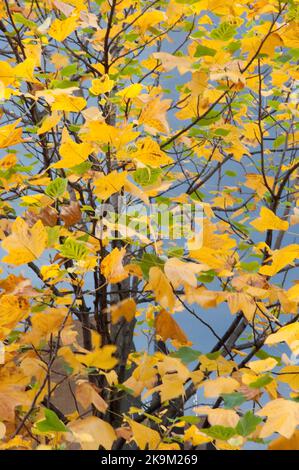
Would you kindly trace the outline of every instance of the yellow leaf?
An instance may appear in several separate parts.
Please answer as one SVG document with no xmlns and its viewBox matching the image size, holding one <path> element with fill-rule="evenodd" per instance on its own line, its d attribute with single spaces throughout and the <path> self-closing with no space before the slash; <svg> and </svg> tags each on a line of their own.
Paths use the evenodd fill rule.
<svg viewBox="0 0 299 470">
<path fill-rule="evenodd" d="M 135 299 L 129 298 L 121 301 L 115 305 L 112 305 L 109 310 L 113 324 L 116 324 L 121 318 L 125 318 L 127 322 L 128 322 L 132 321 L 135 317 L 136 311 L 136 304 L 134 300 Z"/>
<path fill-rule="evenodd" d="M 287 383 L 294 391 L 299 392 L 299 366 L 297 365 L 290 365 L 280 370 L 278 377 L 279 382 Z"/>
<path fill-rule="evenodd" d="M 106 345 L 101 348 L 95 350 L 84 355 L 77 354 L 76 357 L 78 361 L 84 364 L 88 367 L 95 367 L 100 369 L 107 370 L 113 369 L 118 362 L 117 358 L 113 357 L 113 355 L 116 351 L 117 347 L 114 345 Z"/>
<path fill-rule="evenodd" d="M 68 426 L 72 433 L 72 435 L 68 435 L 67 439 L 72 442 L 72 441 L 79 442 L 83 450 L 94 450 L 98 451 L 100 446 L 107 450 L 111 450 L 113 443 L 117 437 L 113 428 L 110 424 L 99 418 L 94 416 L 89 416 L 89 417 L 72 422 Z"/>
<path fill-rule="evenodd" d="M 92 403 L 99 412 L 105 413 L 108 407 L 108 406 L 104 399 L 99 395 L 99 391 L 97 391 L 94 385 L 89 382 L 85 380 L 79 380 L 76 385 L 75 394 L 76 398 L 83 407 L 84 409 L 88 408 Z"/>
<path fill-rule="evenodd" d="M 281 230 L 285 231 L 288 230 L 289 225 L 287 221 L 284 221 L 277 216 L 269 209 L 265 207 L 262 207 L 260 213 L 260 217 L 251 223 L 251 225 L 259 231 L 264 232 L 262 231 L 271 230 Z"/>
<path fill-rule="evenodd" d="M 163 450 L 167 451 L 176 450 L 180 450 L 180 448 L 179 444 L 175 443 L 160 443 L 158 447 L 158 450 Z"/>
<path fill-rule="evenodd" d="M 165 72 L 168 72 L 176 67 L 181 75 L 188 72 L 194 71 L 194 69 L 192 69 L 192 63 L 189 57 L 182 56 L 182 57 L 173 55 L 165 52 L 156 52 L 152 54 L 154 58 L 159 60 L 162 64 L 162 66 Z"/>
<path fill-rule="evenodd" d="M 99 178 L 95 180 L 94 185 L 95 183 L 95 194 L 101 199 L 105 200 L 109 198 L 113 194 L 120 191 L 124 185 L 126 180 L 127 172 L 125 171 L 119 173 L 115 170 L 107 175 L 104 175 Z"/>
<path fill-rule="evenodd" d="M 53 265 L 46 266 L 42 266 L 40 270 L 43 278 L 45 280 L 52 278 L 54 278 L 58 276 L 60 272 L 60 266 L 57 264 L 51 264 Z"/>
<path fill-rule="evenodd" d="M 127 418 L 127 421 L 131 428 L 133 435 L 133 439 L 137 445 L 140 450 L 144 450 L 148 447 L 148 450 L 156 450 L 161 440 L 159 433 L 157 431 L 153 430 L 148 427 L 137 422 Z"/>
<path fill-rule="evenodd" d="M 69 95 L 66 93 L 61 93 L 53 97 L 55 98 L 55 99 L 53 103 L 51 103 L 51 107 L 52 111 L 77 112 L 79 112 L 86 107 L 86 101 L 83 97 L 77 96 L 73 96 Z"/>
<path fill-rule="evenodd" d="M 236 411 L 232 410 L 217 408 L 219 409 L 213 409 L 207 406 L 203 406 L 194 408 L 194 412 L 200 415 L 207 415 L 210 426 L 219 425 L 229 427 L 235 427 L 239 421 L 239 417 Z"/>
<path fill-rule="evenodd" d="M 278 398 L 268 403 L 259 411 L 256 414 L 260 416 L 267 416 L 267 421 L 264 425 L 259 434 L 259 437 L 265 438 L 271 435 L 275 432 L 277 432 L 286 438 L 290 438 L 295 432 L 296 428 L 299 424 L 299 403 L 281 398 Z"/>
<path fill-rule="evenodd" d="M 48 34 L 56 40 L 60 42 L 64 40 L 77 28 L 78 24 L 78 17 L 75 15 L 70 17 L 63 20 L 55 19 L 51 25 L 49 29 Z"/>
<path fill-rule="evenodd" d="M 166 155 L 166 153 L 161 150 L 159 144 L 153 140 L 149 137 L 139 140 L 137 144 L 137 150 L 131 154 L 132 158 L 137 160 L 145 165 L 148 165 L 154 168 L 158 168 L 173 163 L 172 159 Z"/>
<path fill-rule="evenodd" d="M 92 145 L 85 143 L 77 143 L 73 141 L 69 136 L 66 130 L 64 129 L 62 137 L 62 144 L 59 149 L 59 152 L 62 158 L 61 160 L 53 164 L 52 167 L 57 168 L 71 168 L 84 162 L 93 151 Z"/>
<path fill-rule="evenodd" d="M 143 87 L 144 86 L 138 83 L 137 83 L 135 84 L 129 85 L 129 86 L 120 91 L 115 94 L 118 96 L 120 96 L 125 100 L 131 99 L 137 97 L 140 93 Z"/>
<path fill-rule="evenodd" d="M 0 161 L 0 169 L 4 171 L 12 167 L 17 164 L 17 158 L 15 154 L 6 154 Z"/>
<path fill-rule="evenodd" d="M 98 95 L 110 92 L 112 89 L 114 85 L 115 81 L 108 78 L 110 77 L 106 74 L 99 79 L 96 79 L 92 80 L 90 89 L 88 90 L 94 95 Z"/>
<path fill-rule="evenodd" d="M 5 332 L 9 333 L 19 322 L 28 316 L 29 312 L 29 303 L 26 297 L 16 295 L 8 294 L 3 294 L 0 298 L 0 339 L 2 339 L 6 336 Z M 3 334 L 2 330 L 3 328 Z"/>
<path fill-rule="evenodd" d="M 18 120 L 13 123 L 5 126 L 0 127 L 0 148 L 4 148 L 16 145 L 22 142 L 23 142 L 22 135 L 22 128 L 17 128 L 15 127 L 19 124 L 20 120 Z"/>
<path fill-rule="evenodd" d="M 276 333 L 269 335 L 266 339 L 265 344 L 271 345 L 276 344 L 285 341 L 292 350 L 292 345 L 296 343 L 299 339 L 299 322 L 295 322 L 280 328 Z"/>
<path fill-rule="evenodd" d="M 269 444 L 269 450 L 299 450 L 299 430 L 296 430 L 292 436 L 290 438 L 280 437 L 276 439 Z"/>
<path fill-rule="evenodd" d="M 263 274 L 267 276 L 272 276 L 277 273 L 287 265 L 291 263 L 297 258 L 299 257 L 299 244 L 291 244 L 279 250 L 274 250 L 271 254 L 270 260 L 273 262 L 270 265 L 266 264 L 260 267 L 259 273 Z"/>
<path fill-rule="evenodd" d="M 32 447 L 32 443 L 27 440 L 23 439 L 23 437 L 18 435 L 14 437 L 7 442 L 3 443 L 0 444 L 0 450 L 6 450 L 14 448 L 18 450 L 19 450 L 19 448 L 31 449 Z"/>
<path fill-rule="evenodd" d="M 203 265 L 198 264 L 194 263 L 190 263 L 184 262 L 177 258 L 169 258 L 166 262 L 164 266 L 164 271 L 167 277 L 175 289 L 182 285 L 188 284 L 196 289 L 197 283 L 197 279 L 195 275 L 203 271 Z"/>
<path fill-rule="evenodd" d="M 168 110 L 172 100 L 160 100 L 158 96 L 146 102 L 143 108 L 140 116 L 138 120 L 139 124 L 143 124 L 145 130 L 150 133 L 154 135 L 161 133 L 168 134 L 170 131 L 166 116 Z"/>
<path fill-rule="evenodd" d="M 200 430 L 194 425 L 192 425 L 185 431 L 184 436 L 184 442 L 191 442 L 193 446 L 196 446 L 204 444 L 213 440 L 214 439 L 210 437 L 205 434 L 200 432 Z"/>
<path fill-rule="evenodd" d="M 33 83 L 39 83 L 39 82 L 34 75 L 34 69 L 36 65 L 36 61 L 31 58 L 29 58 L 19 64 L 14 68 L 14 72 L 16 79 Z"/>
<path fill-rule="evenodd" d="M 184 345 L 188 344 L 188 339 L 183 331 L 177 323 L 173 318 L 171 314 L 169 314 L 166 310 L 162 310 L 156 315 L 155 322 L 156 334 L 161 337 L 164 342 L 170 339 L 177 341 L 179 344 Z"/>
<path fill-rule="evenodd" d="M 111 253 L 104 258 L 101 263 L 101 272 L 105 277 L 107 281 L 111 283 L 115 283 L 120 282 L 128 277 L 128 272 L 125 270 L 122 262 L 126 252 L 125 248 L 117 249 L 119 248 L 114 248 Z"/>
<path fill-rule="evenodd" d="M 37 132 L 38 135 L 40 135 L 47 132 L 57 125 L 61 118 L 61 116 L 57 113 L 54 112 L 54 113 L 50 115 L 45 118 Z"/>
<path fill-rule="evenodd" d="M 210 398 L 217 397 L 223 394 L 228 394 L 233 392 L 239 388 L 241 384 L 234 379 L 230 377 L 219 377 L 215 379 L 207 380 L 203 383 L 204 389 L 204 396 Z"/>
<path fill-rule="evenodd" d="M 296 281 L 295 285 L 290 288 L 287 292 L 287 297 L 292 301 L 294 301 L 299 302 L 299 283 L 297 282 Z"/>
<path fill-rule="evenodd" d="M 165 309 L 173 310 L 175 303 L 175 297 L 171 286 L 168 280 L 163 272 L 160 268 L 154 266 L 150 268 L 149 273 L 149 280 L 146 286 L 146 290 L 152 290 L 154 294 L 156 301 Z"/>
<path fill-rule="evenodd" d="M 159 10 L 154 10 L 153 8 L 153 10 L 145 12 L 142 15 L 138 15 L 137 20 L 134 22 L 135 26 L 139 29 L 141 33 L 145 33 L 147 29 L 151 28 L 152 27 L 166 19 L 166 17 L 165 13 Z"/>
<path fill-rule="evenodd" d="M 19 265 L 27 263 L 39 258 L 45 249 L 48 237 L 45 227 L 39 219 L 31 229 L 22 218 L 18 217 L 12 225 L 12 234 L 2 241 L 2 246 L 9 254 L 4 257 L 3 261 L 10 264 Z"/>
<path fill-rule="evenodd" d="M 264 372 L 272 370 L 277 364 L 277 361 L 273 358 L 269 357 L 269 358 L 262 360 L 250 361 L 248 364 L 248 365 L 254 372 L 258 374 Z"/>
</svg>

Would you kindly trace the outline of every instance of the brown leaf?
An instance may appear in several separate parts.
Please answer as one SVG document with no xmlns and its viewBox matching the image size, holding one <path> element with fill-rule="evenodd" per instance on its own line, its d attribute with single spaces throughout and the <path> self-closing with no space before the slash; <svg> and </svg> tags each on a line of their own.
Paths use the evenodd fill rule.
<svg viewBox="0 0 299 470">
<path fill-rule="evenodd" d="M 56 210 L 52 207 L 51 206 L 47 206 L 47 207 L 42 208 L 39 213 L 36 213 L 32 211 L 28 210 L 25 214 L 25 219 L 30 228 L 31 227 L 39 220 L 42 220 L 43 225 L 53 227 L 56 225 L 57 221 L 57 214 Z"/>
<path fill-rule="evenodd" d="M 80 205 L 77 201 L 73 201 L 68 205 L 66 205 L 62 206 L 60 214 L 62 219 L 67 227 L 68 227 L 75 224 L 81 220 L 81 216 Z"/>
</svg>

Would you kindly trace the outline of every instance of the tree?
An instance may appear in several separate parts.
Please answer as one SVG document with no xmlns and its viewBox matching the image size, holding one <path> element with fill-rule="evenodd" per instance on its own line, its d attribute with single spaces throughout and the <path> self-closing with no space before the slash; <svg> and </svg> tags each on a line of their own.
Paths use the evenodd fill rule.
<svg viewBox="0 0 299 470">
<path fill-rule="evenodd" d="M 296 241 L 298 178 L 298 103 L 296 89 L 298 77 L 298 1 L 158 0 L 42 0 L 0 0 L 0 90 L 1 96 L 0 159 L 2 270 L 0 284 L 0 336 L 5 352 L 0 371 L 0 448 L 69 448 L 75 444 L 83 449 L 184 449 L 208 444 L 216 449 L 242 449 L 249 442 L 270 443 L 270 448 L 298 449 L 299 402 L 298 323 L 299 284 L 296 273 L 299 246 Z"/>
</svg>

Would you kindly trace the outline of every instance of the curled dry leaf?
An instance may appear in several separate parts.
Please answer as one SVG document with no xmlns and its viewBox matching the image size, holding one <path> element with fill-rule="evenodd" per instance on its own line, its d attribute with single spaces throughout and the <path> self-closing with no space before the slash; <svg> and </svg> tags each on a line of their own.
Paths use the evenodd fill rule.
<svg viewBox="0 0 299 470">
<path fill-rule="evenodd" d="M 69 227 L 76 224 L 76 223 L 80 222 L 81 218 L 81 214 L 80 205 L 77 201 L 73 201 L 68 205 L 63 205 L 60 212 L 61 217 L 67 227 Z"/>
</svg>

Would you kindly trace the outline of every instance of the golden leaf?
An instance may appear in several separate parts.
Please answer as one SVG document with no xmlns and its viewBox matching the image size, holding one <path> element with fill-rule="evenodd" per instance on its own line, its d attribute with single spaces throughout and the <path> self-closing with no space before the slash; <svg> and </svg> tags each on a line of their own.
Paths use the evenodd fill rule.
<svg viewBox="0 0 299 470">
<path fill-rule="evenodd" d="M 161 440 L 159 433 L 157 431 L 153 430 L 148 427 L 137 422 L 127 418 L 127 421 L 132 431 L 133 435 L 133 439 L 141 450 L 145 450 L 146 448 L 149 450 L 156 450 Z"/>
<path fill-rule="evenodd" d="M 111 283 L 115 283 L 120 282 L 128 277 L 128 272 L 124 268 L 123 263 L 123 259 L 126 253 L 125 248 L 117 249 L 119 248 L 114 248 L 111 253 L 110 253 L 102 260 L 101 265 L 101 272 L 105 277 L 107 281 Z"/>
<path fill-rule="evenodd" d="M 171 314 L 169 314 L 166 310 L 162 310 L 156 315 L 155 322 L 156 334 L 161 337 L 164 342 L 170 339 L 177 341 L 179 344 L 184 345 L 189 344 L 188 339 L 183 331 L 177 323 L 173 318 Z"/>
<path fill-rule="evenodd" d="M 124 172 L 119 173 L 115 170 L 106 175 L 104 175 L 99 178 L 95 180 L 94 185 L 95 183 L 95 194 L 101 199 L 105 200 L 109 198 L 113 194 L 120 191 L 123 187 L 125 183 L 127 175 L 127 172 L 123 171 Z"/>
<path fill-rule="evenodd" d="M 45 249 L 47 241 L 47 233 L 42 222 L 40 220 L 34 224 L 33 228 L 29 228 L 25 221 L 22 218 L 18 217 L 12 225 L 12 234 L 2 241 L 2 246 L 9 254 L 4 257 L 3 261 L 10 264 L 19 265 L 27 263 L 39 258 Z"/>
<path fill-rule="evenodd" d="M 251 223 L 252 226 L 257 230 L 262 232 L 268 230 L 281 230 L 285 231 L 288 230 L 289 225 L 287 221 L 284 221 L 277 216 L 269 209 L 265 207 L 262 207 L 260 213 L 260 217 Z"/>
<path fill-rule="evenodd" d="M 72 435 L 68 435 L 67 439 L 72 442 L 79 442 L 83 450 L 94 450 L 98 451 L 100 445 L 107 450 L 111 450 L 113 443 L 117 437 L 114 430 L 110 424 L 99 418 L 94 416 L 89 416 L 89 417 L 76 421 L 70 423 L 68 426 L 72 433 Z"/>
<path fill-rule="evenodd" d="M 260 438 L 265 438 L 271 435 L 275 432 L 277 432 L 286 438 L 290 439 L 299 424 L 299 403 L 281 398 L 278 398 L 266 404 L 261 410 L 256 413 L 259 416 L 267 416 L 267 421 L 264 425 L 259 434 Z"/>
<path fill-rule="evenodd" d="M 92 403 L 99 412 L 105 413 L 108 407 L 107 403 L 105 401 L 99 394 L 99 390 L 97 390 L 95 386 L 89 382 L 84 380 L 78 381 L 76 386 L 75 393 L 76 398 L 83 407 L 84 409 L 88 408 Z"/>
<path fill-rule="evenodd" d="M 168 280 L 163 272 L 160 268 L 154 266 L 150 268 L 149 273 L 149 280 L 145 287 L 146 290 L 152 290 L 157 302 L 165 309 L 173 310 L 175 303 L 175 297 L 171 286 Z"/>
<path fill-rule="evenodd" d="M 135 317 L 136 311 L 136 304 L 134 300 L 135 299 L 129 298 L 121 301 L 115 305 L 113 305 L 109 308 L 109 312 L 111 316 L 112 322 L 114 324 L 116 324 L 121 318 L 125 318 L 127 322 L 128 322 L 132 321 Z"/>
</svg>

